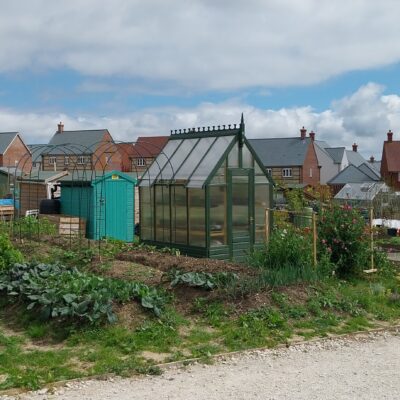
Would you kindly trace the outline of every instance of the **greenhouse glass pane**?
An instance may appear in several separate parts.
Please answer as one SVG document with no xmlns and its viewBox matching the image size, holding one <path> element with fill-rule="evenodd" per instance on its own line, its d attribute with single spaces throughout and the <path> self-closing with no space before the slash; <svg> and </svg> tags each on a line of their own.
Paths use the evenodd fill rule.
<svg viewBox="0 0 400 400">
<path fill-rule="evenodd" d="M 188 179 L 201 160 L 205 155 L 213 143 L 217 139 L 214 137 L 208 137 L 204 138 L 201 138 L 193 150 L 190 155 L 185 161 L 179 171 L 175 174 L 174 179 Z"/>
<path fill-rule="evenodd" d="M 222 156 L 226 150 L 236 137 L 234 136 L 222 136 L 217 139 L 212 146 L 209 152 L 205 156 L 193 174 L 187 186 L 188 187 L 198 188 L 202 187 L 204 183 L 220 160 Z"/>
<path fill-rule="evenodd" d="M 188 192 L 189 223 L 189 245 L 204 247 L 205 245 L 205 190 L 199 189 L 189 189 Z"/>
<path fill-rule="evenodd" d="M 226 161 L 225 161 L 218 170 L 214 176 L 211 182 L 211 185 L 221 185 L 226 184 Z"/>
<path fill-rule="evenodd" d="M 139 201 L 140 206 L 141 220 L 141 230 L 140 235 L 142 240 L 154 240 L 153 229 L 153 223 L 152 200 L 152 194 L 153 196 L 152 189 L 144 187 L 139 190 L 140 203 Z"/>
<path fill-rule="evenodd" d="M 242 167 L 245 168 L 253 168 L 254 166 L 253 160 L 253 156 L 247 146 L 248 145 L 244 145 L 242 149 Z"/>
<path fill-rule="evenodd" d="M 174 154 L 167 163 L 157 178 L 157 180 L 171 180 L 182 164 L 185 160 L 191 150 L 197 143 L 198 139 L 185 139 L 182 143 L 178 150 Z"/>
<path fill-rule="evenodd" d="M 219 246 L 227 244 L 226 221 L 227 202 L 226 199 L 226 186 L 209 186 L 210 194 L 210 246 Z"/>
<path fill-rule="evenodd" d="M 228 167 L 231 168 L 235 168 L 239 167 L 239 150 L 238 145 L 235 145 L 231 150 L 228 156 Z"/>
<path fill-rule="evenodd" d="M 187 244 L 187 209 L 186 188 L 182 186 L 171 186 L 171 203 L 172 225 L 172 233 L 171 242 L 181 244 Z"/>
<path fill-rule="evenodd" d="M 256 242 L 263 242 L 265 238 L 265 215 L 266 211 L 269 207 L 269 185 L 255 185 L 255 192 L 254 196 L 255 202 L 255 238 Z"/>
<path fill-rule="evenodd" d="M 142 179 L 139 186 L 148 186 L 152 185 L 155 181 L 157 177 L 168 162 L 168 161 L 182 142 L 182 140 L 169 140 L 164 148 L 162 153 L 160 153 L 151 165 L 146 171 L 143 175 Z"/>
<path fill-rule="evenodd" d="M 155 216 L 156 226 L 155 235 L 155 239 L 160 242 L 170 242 L 170 215 L 169 192 L 169 186 L 159 185 L 155 185 Z"/>
</svg>

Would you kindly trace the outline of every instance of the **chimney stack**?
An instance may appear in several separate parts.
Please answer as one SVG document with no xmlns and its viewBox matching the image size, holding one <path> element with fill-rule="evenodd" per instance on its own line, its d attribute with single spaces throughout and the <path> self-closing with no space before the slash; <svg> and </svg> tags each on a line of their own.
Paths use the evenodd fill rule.
<svg viewBox="0 0 400 400">
<path fill-rule="evenodd" d="M 353 143 L 352 148 L 353 152 L 357 152 L 358 145 L 355 143 Z"/>
<path fill-rule="evenodd" d="M 313 141 L 315 140 L 315 132 L 311 131 L 309 135 L 312 142 Z"/>
<path fill-rule="evenodd" d="M 393 133 L 390 129 L 387 133 L 387 140 L 388 142 L 392 142 L 393 138 Z"/>
<path fill-rule="evenodd" d="M 375 160 L 373 155 L 372 157 L 371 155 L 370 159 L 370 163 L 374 163 Z"/>
<path fill-rule="evenodd" d="M 58 123 L 58 128 L 57 132 L 60 133 L 64 131 L 64 124 L 60 121 L 59 125 Z"/>
<path fill-rule="evenodd" d="M 307 131 L 304 127 L 304 126 L 300 129 L 301 139 L 302 140 L 304 140 L 306 137 L 306 133 Z"/>
</svg>

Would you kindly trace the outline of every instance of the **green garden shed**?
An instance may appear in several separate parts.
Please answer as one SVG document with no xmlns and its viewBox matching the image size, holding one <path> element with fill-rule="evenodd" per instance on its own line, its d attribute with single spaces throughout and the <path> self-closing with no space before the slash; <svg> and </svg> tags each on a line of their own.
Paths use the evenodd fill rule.
<svg viewBox="0 0 400 400">
<path fill-rule="evenodd" d="M 83 218 L 86 220 L 86 238 L 98 240 L 105 238 L 111 238 L 129 242 L 134 241 L 134 208 L 135 210 L 134 192 L 136 184 L 136 174 L 113 171 L 105 173 L 99 173 L 95 171 L 77 171 L 60 179 L 61 187 L 61 214 Z"/>
<path fill-rule="evenodd" d="M 207 257 L 228 260 L 244 261 L 248 254 L 255 248 L 263 245 L 268 234 L 270 222 L 269 213 L 272 197 L 272 183 L 266 170 L 244 135 L 245 128 L 243 117 L 240 125 L 202 128 L 193 128 L 171 132 L 169 140 L 163 150 L 143 175 L 139 183 L 140 215 L 140 234 L 143 241 L 160 247 L 167 246 L 179 249 L 182 253 L 197 257 Z"/>
</svg>

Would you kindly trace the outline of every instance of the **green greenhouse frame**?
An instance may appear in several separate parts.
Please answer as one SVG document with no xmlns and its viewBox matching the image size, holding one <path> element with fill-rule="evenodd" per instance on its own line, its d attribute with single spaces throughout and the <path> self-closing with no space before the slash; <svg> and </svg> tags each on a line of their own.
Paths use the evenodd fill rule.
<svg viewBox="0 0 400 400">
<path fill-rule="evenodd" d="M 178 249 L 184 254 L 197 257 L 206 257 L 227 260 L 243 261 L 253 249 L 264 245 L 270 226 L 270 219 L 268 215 L 272 199 L 272 181 L 257 155 L 245 137 L 245 124 L 242 116 L 240 125 L 191 129 L 172 132 L 169 140 L 163 150 L 143 175 L 139 183 L 140 215 L 140 235 L 143 242 L 161 247 L 172 247 Z"/>
</svg>

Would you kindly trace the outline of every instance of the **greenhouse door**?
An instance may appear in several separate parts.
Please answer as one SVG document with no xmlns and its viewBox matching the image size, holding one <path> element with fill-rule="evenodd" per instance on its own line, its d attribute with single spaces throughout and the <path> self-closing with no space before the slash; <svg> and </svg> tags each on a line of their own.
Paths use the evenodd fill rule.
<svg viewBox="0 0 400 400">
<path fill-rule="evenodd" d="M 228 224 L 231 228 L 229 237 L 230 257 L 236 261 L 245 261 L 252 248 L 254 241 L 254 214 L 253 207 L 254 189 L 253 174 L 251 170 L 241 169 L 230 169 L 228 177 L 229 181 L 231 203 L 228 212 Z"/>
</svg>

